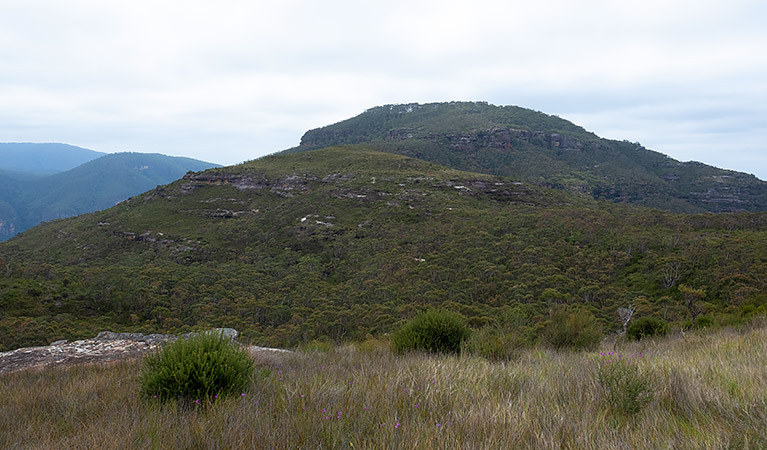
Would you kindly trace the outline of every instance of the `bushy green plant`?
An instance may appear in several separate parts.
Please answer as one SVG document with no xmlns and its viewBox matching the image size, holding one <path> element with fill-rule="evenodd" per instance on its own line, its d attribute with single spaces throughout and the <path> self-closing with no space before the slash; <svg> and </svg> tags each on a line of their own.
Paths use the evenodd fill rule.
<svg viewBox="0 0 767 450">
<path fill-rule="evenodd" d="M 668 332 L 668 323 L 662 319 L 655 317 L 645 316 L 637 319 L 628 326 L 626 331 L 626 335 L 633 340 L 639 340 L 645 337 L 660 336 L 665 336 Z"/>
<path fill-rule="evenodd" d="M 701 315 L 699 316 L 698 316 L 696 321 L 694 325 L 694 327 L 699 328 L 705 328 L 713 326 L 715 322 L 713 318 L 709 315 Z"/>
<path fill-rule="evenodd" d="M 499 329 L 491 327 L 485 327 L 475 330 L 467 340 L 463 342 L 462 350 L 470 354 L 496 361 L 516 359 L 525 343 L 524 339 L 516 335 L 504 333 Z"/>
<path fill-rule="evenodd" d="M 604 399 L 611 411 L 624 415 L 632 415 L 637 413 L 652 400 L 654 392 L 649 377 L 641 373 L 635 362 L 623 358 L 619 355 L 605 355 L 606 359 L 600 362 L 597 372 L 598 381 L 602 389 Z"/>
<path fill-rule="evenodd" d="M 146 356 L 143 363 L 143 369 L 140 379 L 141 393 L 148 398 L 157 398 L 163 401 L 173 399 L 202 401 L 211 399 L 215 397 L 242 392 L 247 387 L 254 371 L 254 365 L 246 350 L 240 348 L 227 337 L 211 333 L 203 333 L 184 339 L 179 339 L 167 345 L 157 352 Z"/>
<path fill-rule="evenodd" d="M 420 314 L 406 324 L 392 335 L 392 345 L 394 350 L 399 353 L 410 350 L 422 350 L 445 353 L 455 353 L 460 351 L 461 343 L 470 336 L 470 331 L 466 324 L 465 319 L 457 314 L 442 310 L 429 310 Z"/>
<path fill-rule="evenodd" d="M 584 309 L 571 310 L 565 307 L 559 307 L 554 309 L 544 331 L 544 340 L 554 348 L 587 349 L 595 348 L 602 338 L 602 329 L 601 325 L 592 313 Z"/>
</svg>

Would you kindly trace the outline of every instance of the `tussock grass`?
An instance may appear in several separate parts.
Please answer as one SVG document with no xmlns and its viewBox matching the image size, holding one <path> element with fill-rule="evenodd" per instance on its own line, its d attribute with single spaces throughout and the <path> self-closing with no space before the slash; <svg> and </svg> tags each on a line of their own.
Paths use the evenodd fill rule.
<svg viewBox="0 0 767 450">
<path fill-rule="evenodd" d="M 140 361 L 130 361 L 101 366 L 80 366 L 14 373 L 0 377 L 3 402 L 0 412 L 0 448 L 214 448 L 324 449 L 337 448 L 398 449 L 427 448 L 497 449 L 508 448 L 636 449 L 641 448 L 767 448 L 767 329 L 763 326 L 740 331 L 728 330 L 628 343 L 591 352 L 560 352 L 539 348 L 524 351 L 514 362 L 492 362 L 479 358 L 455 355 L 393 354 L 384 341 L 339 347 L 330 351 L 272 355 L 254 355 L 257 371 L 254 382 L 243 394 L 201 407 L 142 400 L 139 390 Z M 630 358 L 652 389 L 652 399 L 634 414 L 619 414 L 608 404 L 605 389 L 598 381 L 598 366 L 618 353 Z"/>
</svg>

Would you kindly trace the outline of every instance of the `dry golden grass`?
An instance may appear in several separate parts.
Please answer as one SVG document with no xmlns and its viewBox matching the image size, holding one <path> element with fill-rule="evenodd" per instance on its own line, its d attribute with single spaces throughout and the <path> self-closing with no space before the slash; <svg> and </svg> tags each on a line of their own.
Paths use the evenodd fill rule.
<svg viewBox="0 0 767 450">
<path fill-rule="evenodd" d="M 546 449 L 767 448 L 767 329 L 763 326 L 740 331 L 728 330 L 620 345 L 614 350 L 632 358 L 640 373 L 651 381 L 653 400 L 633 416 L 616 413 L 605 402 L 605 393 L 597 378 L 597 368 L 605 358 L 599 352 L 571 353 L 537 349 L 524 352 L 516 362 L 494 363 L 467 356 L 393 355 L 382 341 L 345 346 L 326 353 L 298 353 L 287 355 L 253 355 L 260 367 L 251 388 L 243 395 L 195 408 L 141 401 L 137 381 L 141 368 L 138 360 L 103 366 L 80 366 L 14 373 L 0 378 L 0 448 L 63 449 L 93 448 L 222 449 L 254 448 L 277 449 L 317 449 L 354 448 L 375 449 L 450 448 L 473 449 L 527 448 Z"/>
</svg>

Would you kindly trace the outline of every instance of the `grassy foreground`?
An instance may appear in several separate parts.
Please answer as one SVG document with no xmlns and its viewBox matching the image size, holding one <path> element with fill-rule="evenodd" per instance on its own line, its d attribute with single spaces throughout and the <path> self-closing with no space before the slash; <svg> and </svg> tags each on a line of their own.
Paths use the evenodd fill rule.
<svg viewBox="0 0 767 450">
<path fill-rule="evenodd" d="M 241 394 L 199 407 L 143 401 L 138 392 L 139 361 L 22 372 L 0 377 L 0 448 L 87 448 L 232 449 L 241 448 L 298 449 L 362 448 L 373 449 L 455 448 L 472 449 L 529 448 L 625 449 L 648 448 L 767 448 L 767 327 L 762 325 L 740 330 L 725 330 L 622 345 L 584 354 L 535 349 L 524 352 L 516 362 L 496 363 L 468 356 L 393 355 L 385 343 L 375 341 L 341 347 L 326 353 L 310 352 L 287 355 L 254 355 L 258 366 L 253 385 Z M 599 367 L 615 362 L 619 352 L 649 385 L 647 402 L 637 413 L 627 413 L 611 404 L 607 387 L 599 381 Z"/>
</svg>

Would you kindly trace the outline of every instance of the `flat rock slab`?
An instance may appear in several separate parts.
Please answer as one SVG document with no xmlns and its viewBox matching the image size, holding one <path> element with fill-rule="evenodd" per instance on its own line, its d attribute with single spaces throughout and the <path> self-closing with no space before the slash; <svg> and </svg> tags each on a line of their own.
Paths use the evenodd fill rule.
<svg viewBox="0 0 767 450">
<path fill-rule="evenodd" d="M 22 348 L 6 352 L 0 352 L 0 375 L 21 370 L 45 367 L 51 365 L 66 365 L 80 363 L 90 363 L 114 361 L 140 356 L 159 347 L 165 342 L 179 339 L 174 335 L 150 334 L 146 335 L 139 333 L 118 333 L 107 331 L 102 331 L 94 338 L 75 341 L 57 341 L 48 346 Z M 236 330 L 229 328 L 220 328 L 202 332 L 222 336 L 228 339 L 234 339 L 239 335 Z M 252 352 L 290 352 L 287 350 L 252 346 L 247 348 Z M 182 335 L 183 339 L 199 335 L 199 331 Z"/>
<path fill-rule="evenodd" d="M 46 346 L 22 348 L 7 352 L 0 353 L 0 374 L 9 373 L 19 370 L 44 367 L 50 365 L 96 362 L 105 362 L 139 356 L 158 347 L 162 341 L 148 341 L 117 339 L 104 339 L 94 338 Z"/>
</svg>

